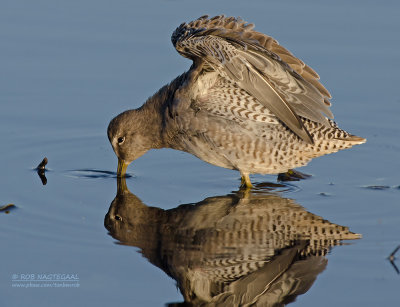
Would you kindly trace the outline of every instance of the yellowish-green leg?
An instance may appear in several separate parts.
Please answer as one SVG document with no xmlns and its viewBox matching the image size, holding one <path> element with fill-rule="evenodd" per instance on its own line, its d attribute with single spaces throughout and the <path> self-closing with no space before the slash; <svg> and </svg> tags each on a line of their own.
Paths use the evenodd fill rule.
<svg viewBox="0 0 400 307">
<path fill-rule="evenodd" d="M 253 186 L 251 182 L 248 174 L 243 174 L 242 172 L 241 177 L 241 185 L 240 187 L 242 188 L 251 189 Z"/>
</svg>

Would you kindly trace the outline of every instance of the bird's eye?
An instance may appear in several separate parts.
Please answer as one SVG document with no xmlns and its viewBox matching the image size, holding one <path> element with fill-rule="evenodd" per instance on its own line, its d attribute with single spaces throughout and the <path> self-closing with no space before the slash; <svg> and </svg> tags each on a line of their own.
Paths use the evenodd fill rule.
<svg viewBox="0 0 400 307">
<path fill-rule="evenodd" d="M 117 140 L 119 145 L 122 145 L 120 144 L 124 143 L 125 139 L 125 137 L 119 137 Z"/>
</svg>

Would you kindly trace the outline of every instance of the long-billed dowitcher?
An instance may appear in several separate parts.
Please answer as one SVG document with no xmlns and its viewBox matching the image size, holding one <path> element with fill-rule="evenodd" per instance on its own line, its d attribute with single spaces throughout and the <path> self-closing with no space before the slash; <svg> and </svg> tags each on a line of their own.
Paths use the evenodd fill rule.
<svg viewBox="0 0 400 307">
<path fill-rule="evenodd" d="M 331 95 L 320 82 L 316 72 L 269 36 L 253 30 L 254 25 L 247 23 L 239 18 L 219 16 L 213 17 L 203 16 L 189 23 L 182 23 L 172 34 L 172 42 L 178 53 L 194 61 L 190 69 L 162 88 L 137 109 L 125 111 L 112 119 L 108 127 L 108 137 L 118 158 L 118 176 L 124 176 L 127 166 L 150 149 L 157 148 L 170 148 L 190 153 L 207 162 L 222 167 L 240 171 L 243 185 L 251 188 L 249 173 L 269 174 L 282 173 L 294 168 L 306 165 L 313 158 L 363 143 L 366 139 L 352 135 L 341 129 L 332 121 L 333 115 L 329 108 Z"/>
</svg>

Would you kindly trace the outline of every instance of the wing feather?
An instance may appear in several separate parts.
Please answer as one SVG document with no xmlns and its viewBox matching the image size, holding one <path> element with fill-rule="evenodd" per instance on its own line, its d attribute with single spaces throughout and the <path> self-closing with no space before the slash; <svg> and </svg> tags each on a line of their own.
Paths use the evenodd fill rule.
<svg viewBox="0 0 400 307">
<path fill-rule="evenodd" d="M 285 125 L 306 142 L 313 143 L 312 139 L 299 116 L 304 117 L 329 126 L 328 119 L 323 115 L 334 118 L 329 108 L 329 102 L 330 94 L 318 80 L 319 76 L 316 72 L 270 37 L 253 30 L 254 24 L 249 24 L 238 18 L 219 16 L 209 19 L 206 15 L 188 24 L 184 23 L 174 31 L 171 39 L 177 51 L 184 56 L 192 59 L 195 63 L 199 63 L 218 72 L 221 76 L 233 81 L 255 98 L 277 116 Z"/>
</svg>

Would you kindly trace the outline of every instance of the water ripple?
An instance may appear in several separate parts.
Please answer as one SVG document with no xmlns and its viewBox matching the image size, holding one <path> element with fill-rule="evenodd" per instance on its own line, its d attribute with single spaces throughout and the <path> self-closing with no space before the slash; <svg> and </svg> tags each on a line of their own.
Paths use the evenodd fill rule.
<svg viewBox="0 0 400 307">
<path fill-rule="evenodd" d="M 95 169 L 79 169 L 75 170 L 71 170 L 67 171 L 68 173 L 71 177 L 80 178 L 88 178 L 92 179 L 103 178 L 117 178 L 117 173 L 112 171 L 103 170 Z M 126 178 L 130 178 L 134 176 L 128 173 L 126 173 Z"/>
</svg>

